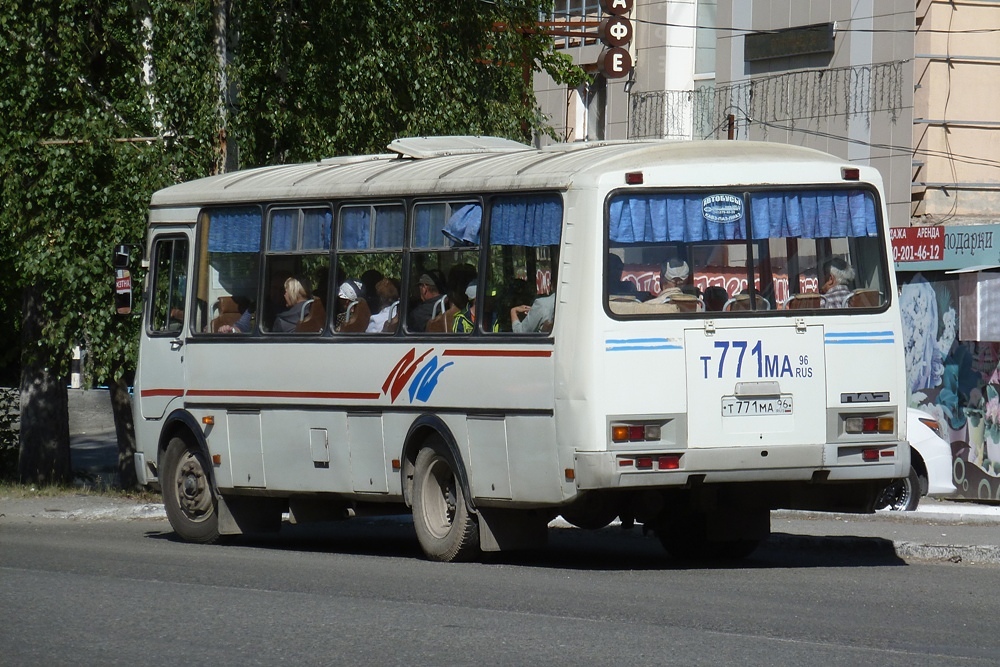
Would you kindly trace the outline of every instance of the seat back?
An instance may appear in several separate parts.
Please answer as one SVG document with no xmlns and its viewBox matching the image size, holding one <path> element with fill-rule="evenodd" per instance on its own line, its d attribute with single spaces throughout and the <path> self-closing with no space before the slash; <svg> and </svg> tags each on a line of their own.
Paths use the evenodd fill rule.
<svg viewBox="0 0 1000 667">
<path fill-rule="evenodd" d="M 217 313 L 217 316 L 211 321 L 209 331 L 213 333 L 218 332 L 221 327 L 225 325 L 233 325 L 239 320 L 242 314 L 239 306 L 231 296 L 222 296 L 217 301 L 213 310 Z"/>
<path fill-rule="evenodd" d="M 314 333 L 322 331 L 325 326 L 326 320 L 326 313 L 322 301 L 317 297 L 302 303 L 305 314 L 295 328 L 295 332 L 305 332 Z"/>
<path fill-rule="evenodd" d="M 882 301 L 881 292 L 875 289 L 859 289 L 852 292 L 847 301 L 848 307 L 876 307 L 880 306 Z"/>
<path fill-rule="evenodd" d="M 678 312 L 700 312 L 704 311 L 704 305 L 700 297 L 693 295 L 684 293 L 672 295 L 667 302 L 676 305 Z"/>
<path fill-rule="evenodd" d="M 825 298 L 822 294 L 816 293 L 801 293 L 792 295 L 785 301 L 784 305 L 785 309 L 816 309 L 823 308 L 825 304 Z"/>
<path fill-rule="evenodd" d="M 360 299 L 349 304 L 343 323 L 336 329 L 341 332 L 353 333 L 364 332 L 366 331 L 371 318 L 370 308 L 364 299 Z"/>
</svg>

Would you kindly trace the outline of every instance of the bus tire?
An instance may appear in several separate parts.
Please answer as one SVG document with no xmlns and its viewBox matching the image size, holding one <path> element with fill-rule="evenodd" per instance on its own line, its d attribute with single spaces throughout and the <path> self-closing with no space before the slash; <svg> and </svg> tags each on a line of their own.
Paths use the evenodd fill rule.
<svg viewBox="0 0 1000 667">
<path fill-rule="evenodd" d="M 414 484 L 412 505 L 415 531 L 422 550 L 429 559 L 444 562 L 472 560 L 479 555 L 479 528 L 477 518 L 469 510 L 464 490 L 455 472 L 455 464 L 449 452 L 441 442 L 431 441 L 418 452 L 414 466 Z"/>
<path fill-rule="evenodd" d="M 161 472 L 162 493 L 166 513 L 171 526 L 179 537 L 186 541 L 200 543 L 216 543 L 220 538 L 217 505 L 206 465 L 202 453 L 190 445 L 182 437 L 173 437 L 168 444 L 164 456 Z"/>
</svg>

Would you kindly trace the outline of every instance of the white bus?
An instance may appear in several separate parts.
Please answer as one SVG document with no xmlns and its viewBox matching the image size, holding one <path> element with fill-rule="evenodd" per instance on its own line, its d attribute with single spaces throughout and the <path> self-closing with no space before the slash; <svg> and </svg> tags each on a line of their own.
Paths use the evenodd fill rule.
<svg viewBox="0 0 1000 667">
<path fill-rule="evenodd" d="M 769 532 L 769 511 L 780 507 L 867 513 L 888 479 L 904 477 L 909 467 L 901 329 L 880 178 L 876 170 L 803 148 L 751 142 L 624 142 L 564 144 L 538 149 L 502 139 L 475 137 L 398 139 L 388 153 L 246 170 L 169 187 L 152 195 L 141 341 L 135 388 L 136 467 L 141 483 L 162 489 L 170 524 L 183 539 L 210 543 L 221 535 L 276 529 L 282 524 L 412 511 L 417 538 L 427 557 L 444 561 L 474 558 L 481 552 L 538 546 L 556 515 L 581 528 L 640 522 L 655 532 L 669 553 L 682 557 L 747 555 Z"/>
</svg>

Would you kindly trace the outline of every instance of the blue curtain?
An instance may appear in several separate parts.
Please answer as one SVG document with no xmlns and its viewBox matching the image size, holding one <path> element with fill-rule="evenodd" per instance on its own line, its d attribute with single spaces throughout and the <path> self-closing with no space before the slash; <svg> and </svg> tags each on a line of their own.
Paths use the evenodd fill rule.
<svg viewBox="0 0 1000 667">
<path fill-rule="evenodd" d="M 558 245 L 560 241 L 562 221 L 562 201 L 558 195 L 543 195 L 541 196 L 520 196 L 499 198 L 495 200 L 491 209 L 490 224 L 490 243 L 494 245 L 512 245 L 534 247 L 553 245 Z"/>
<path fill-rule="evenodd" d="M 815 191 L 780 193 L 764 193 L 751 195 L 751 204 L 754 239 L 777 237 L 830 238 L 877 236 L 877 222 L 873 199 L 863 191 Z"/>
<path fill-rule="evenodd" d="M 400 248 L 404 245 L 405 233 L 404 229 L 405 219 L 405 212 L 402 206 L 379 206 L 374 208 L 376 213 L 375 226 L 375 248 Z"/>
<path fill-rule="evenodd" d="M 255 207 L 216 209 L 209 212 L 209 227 L 208 248 L 209 252 L 220 253 L 255 253 L 260 251 L 260 238 L 262 223 L 261 209 Z"/>
<path fill-rule="evenodd" d="M 637 194 L 614 197 L 610 205 L 610 239 L 617 243 L 660 242 L 687 242 L 713 240 L 744 240 L 745 220 L 743 216 L 732 222 L 719 223 L 706 220 L 703 215 L 703 195 L 665 195 Z"/>
<path fill-rule="evenodd" d="M 326 250 L 330 248 L 331 238 L 332 214 L 329 209 L 307 209 L 303 211 L 302 250 Z"/>
<path fill-rule="evenodd" d="M 878 227 L 873 197 L 863 191 L 827 190 L 812 191 L 756 193 L 750 196 L 754 239 L 794 237 L 807 238 L 826 238 L 876 236 Z M 690 242 L 718 240 L 745 240 L 746 221 L 744 216 L 732 222 L 716 222 L 705 219 L 703 212 L 703 196 L 690 194 L 627 194 L 614 197 L 610 205 L 610 241 L 619 243 Z"/>
<path fill-rule="evenodd" d="M 433 248 L 442 246 L 444 239 L 441 233 L 445 204 L 433 204 L 431 205 L 423 205 L 416 207 L 415 213 L 412 248 Z"/>
<path fill-rule="evenodd" d="M 371 216 L 371 208 L 366 207 L 347 207 L 341 210 L 340 248 L 346 250 L 357 250 L 369 248 Z"/>
</svg>

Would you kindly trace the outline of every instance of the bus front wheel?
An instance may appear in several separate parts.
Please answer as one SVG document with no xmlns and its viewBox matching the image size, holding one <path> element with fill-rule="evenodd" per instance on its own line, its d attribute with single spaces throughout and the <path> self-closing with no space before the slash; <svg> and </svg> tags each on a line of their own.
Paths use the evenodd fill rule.
<svg viewBox="0 0 1000 667">
<path fill-rule="evenodd" d="M 162 493 L 166 513 L 171 526 L 180 538 L 186 541 L 202 543 L 215 543 L 219 538 L 218 515 L 209 477 L 201 454 L 180 437 L 174 437 L 170 441 L 165 452 L 161 472 Z"/>
<path fill-rule="evenodd" d="M 414 464 L 414 484 L 412 505 L 415 531 L 421 547 L 427 557 L 433 560 L 447 562 L 473 559 L 479 554 L 479 529 L 477 519 L 469 510 L 463 488 L 455 473 L 455 464 L 446 448 L 440 442 L 431 442 L 419 451 Z"/>
</svg>

